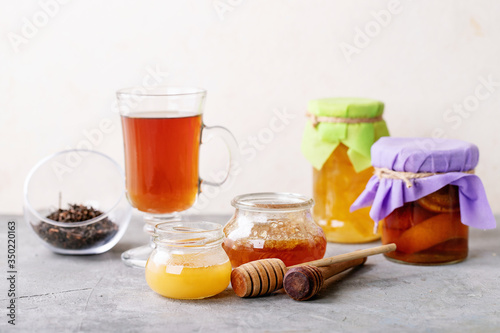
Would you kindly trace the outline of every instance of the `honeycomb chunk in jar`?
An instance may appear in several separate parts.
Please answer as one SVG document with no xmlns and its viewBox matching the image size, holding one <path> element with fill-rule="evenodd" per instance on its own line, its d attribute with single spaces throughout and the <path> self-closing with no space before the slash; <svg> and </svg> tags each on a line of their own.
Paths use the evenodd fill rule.
<svg viewBox="0 0 500 333">
<path fill-rule="evenodd" d="M 233 206 L 237 207 L 234 215 L 224 228 L 225 237 L 223 247 L 230 259 L 232 266 L 236 267 L 251 261 L 268 258 L 279 258 L 288 266 L 323 258 L 326 251 L 326 239 L 323 231 L 313 220 L 309 209 L 313 203 L 312 199 L 306 199 L 300 196 L 286 193 L 263 193 L 261 194 L 251 194 L 238 197 L 233 200 Z M 244 201 L 252 201 L 251 207 L 245 207 Z M 264 202 L 273 202 L 270 205 Z"/>
</svg>

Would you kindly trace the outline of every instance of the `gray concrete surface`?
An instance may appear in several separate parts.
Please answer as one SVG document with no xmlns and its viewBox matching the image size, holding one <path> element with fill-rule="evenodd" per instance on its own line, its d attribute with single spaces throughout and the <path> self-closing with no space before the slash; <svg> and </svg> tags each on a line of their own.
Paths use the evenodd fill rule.
<svg viewBox="0 0 500 333">
<path fill-rule="evenodd" d="M 6 276 L 7 220 L 14 219 L 18 226 L 18 250 L 17 315 L 15 328 L 7 323 L 6 310 L 8 303 L 6 278 L 2 277 L 0 300 L 0 332 L 251 332 L 255 331 L 322 332 L 500 332 L 500 230 L 487 231 L 471 230 L 469 259 L 462 263 L 448 266 L 424 267 L 402 265 L 389 262 L 381 256 L 370 257 L 365 267 L 346 274 L 329 283 L 313 301 L 295 302 L 282 293 L 255 299 L 240 299 L 229 288 L 220 295 L 205 300 L 185 301 L 166 299 L 152 292 L 146 284 L 142 270 L 125 267 L 120 260 L 121 252 L 146 241 L 146 236 L 141 233 L 141 220 L 135 217 L 121 242 L 109 252 L 101 255 L 79 257 L 54 254 L 40 244 L 29 230 L 20 216 L 0 216 L 0 245 L 2 274 Z M 378 245 L 372 243 L 361 245 L 328 244 L 327 256 Z M 214 216 L 208 219 L 224 223 L 227 218 Z"/>
</svg>

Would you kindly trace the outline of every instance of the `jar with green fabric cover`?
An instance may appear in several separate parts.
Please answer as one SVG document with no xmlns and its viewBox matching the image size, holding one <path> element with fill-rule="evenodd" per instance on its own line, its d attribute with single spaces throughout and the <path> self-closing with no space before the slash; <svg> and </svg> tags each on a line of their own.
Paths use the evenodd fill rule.
<svg viewBox="0 0 500 333">
<path fill-rule="evenodd" d="M 373 174 L 373 169 L 371 165 L 370 148 L 380 137 L 389 135 L 386 124 L 382 117 L 384 105 L 381 101 L 363 98 L 327 98 L 310 101 L 307 114 L 309 119 L 304 132 L 301 149 L 304 155 L 313 166 L 313 196 L 316 203 L 313 210 L 314 219 L 323 229 L 328 241 L 342 243 L 361 243 L 373 241 L 380 238 L 380 230 L 374 231 L 374 224 L 369 215 L 369 207 L 350 213 L 349 208 L 363 190 Z"/>
</svg>

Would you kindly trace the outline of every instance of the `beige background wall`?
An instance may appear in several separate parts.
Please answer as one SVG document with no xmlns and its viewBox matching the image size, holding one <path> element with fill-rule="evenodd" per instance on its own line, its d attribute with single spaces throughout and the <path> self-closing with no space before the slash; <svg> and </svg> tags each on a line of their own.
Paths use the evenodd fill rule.
<svg viewBox="0 0 500 333">
<path fill-rule="evenodd" d="M 237 194 L 256 191 L 288 191 L 311 194 L 311 168 L 299 151 L 307 101 L 314 98 L 336 96 L 356 96 L 378 98 L 386 103 L 385 117 L 393 136 L 443 136 L 471 141 L 480 146 L 481 160 L 476 172 L 483 180 L 495 212 L 500 213 L 499 145 L 500 65 L 500 2 L 492 0 L 470 1 L 341 1 L 297 0 L 97 1 L 7 1 L 0 12 L 0 136 L 0 213 L 18 213 L 22 212 L 22 184 L 30 168 L 41 158 L 56 151 L 81 145 L 90 137 L 94 149 L 108 154 L 123 164 L 122 140 L 119 118 L 113 110 L 114 92 L 122 87 L 152 83 L 201 86 L 208 90 L 205 121 L 208 125 L 220 124 L 231 129 L 242 146 L 242 169 L 235 181 L 198 208 L 204 212 L 231 212 L 230 199 Z M 218 170 L 224 166 L 220 143 L 215 142 L 203 153 L 204 175 L 211 168 Z M 97 133 L 102 121 L 113 123 L 108 131 Z"/>
</svg>

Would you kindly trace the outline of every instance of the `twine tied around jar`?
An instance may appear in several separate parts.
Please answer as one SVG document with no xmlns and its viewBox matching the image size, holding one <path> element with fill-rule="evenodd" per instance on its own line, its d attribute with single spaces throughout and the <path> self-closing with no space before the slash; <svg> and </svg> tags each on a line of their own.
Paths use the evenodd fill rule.
<svg viewBox="0 0 500 333">
<path fill-rule="evenodd" d="M 413 185 L 411 179 L 418 179 L 425 178 L 436 175 L 445 174 L 443 173 L 421 172 L 417 173 L 411 172 L 396 171 L 386 168 L 382 168 L 374 167 L 375 170 L 374 173 L 379 179 L 385 178 L 388 179 L 399 179 L 405 182 L 407 188 L 411 188 Z M 463 171 L 460 173 L 474 174 L 474 170 L 469 170 L 467 171 Z"/>
<path fill-rule="evenodd" d="M 310 119 L 312 123 L 313 127 L 317 127 L 318 124 L 322 122 L 325 123 L 339 123 L 350 124 L 369 123 L 373 123 L 378 122 L 383 120 L 382 115 L 374 117 L 368 118 L 350 118 L 336 117 L 318 116 L 311 113 L 307 111 L 306 117 Z"/>
</svg>

